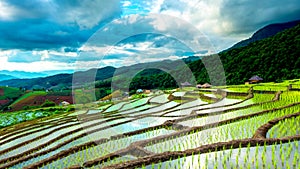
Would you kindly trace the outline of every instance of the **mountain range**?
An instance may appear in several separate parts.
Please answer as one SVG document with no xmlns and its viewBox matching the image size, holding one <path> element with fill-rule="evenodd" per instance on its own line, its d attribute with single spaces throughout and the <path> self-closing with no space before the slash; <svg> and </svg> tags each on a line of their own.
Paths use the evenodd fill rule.
<svg viewBox="0 0 300 169">
<path fill-rule="evenodd" d="M 28 89 L 69 89 L 73 85 L 81 85 L 85 83 L 91 83 L 95 81 L 111 80 L 112 76 L 117 79 L 122 79 L 126 80 L 128 74 L 133 74 L 138 73 L 137 75 L 138 77 L 143 76 L 148 76 L 154 74 L 159 74 L 164 72 L 156 69 L 148 69 L 142 72 L 138 72 L 142 69 L 146 68 L 159 67 L 163 67 L 168 64 L 176 67 L 183 62 L 179 60 L 164 60 L 162 61 L 153 62 L 145 63 L 141 63 L 129 66 L 125 66 L 117 69 L 118 70 L 115 75 L 116 68 L 109 66 L 102 68 L 97 68 L 99 69 L 94 68 L 86 71 L 79 71 L 74 73 L 66 74 L 58 74 L 50 76 L 27 79 L 16 79 L 6 80 L 0 81 L 0 86 L 5 86 L 7 85 L 13 87 L 20 87 Z M 181 59 L 186 63 L 190 63 L 194 61 L 199 60 L 199 57 L 192 56 L 187 58 Z"/>
<path fill-rule="evenodd" d="M 0 81 L 8 80 L 13 79 L 18 79 L 15 77 L 10 75 L 4 74 L 0 74 Z"/>
<path fill-rule="evenodd" d="M 58 74 L 67 73 L 69 74 L 74 72 L 74 70 L 52 70 L 50 71 L 34 72 L 16 71 L 0 70 L 0 81 L 12 79 L 29 79 L 34 78 L 45 77 L 54 75 Z"/>
<path fill-rule="evenodd" d="M 300 22 L 300 20 L 295 20 L 297 21 L 293 21 L 284 23 L 277 23 L 268 25 L 262 28 L 256 32 L 249 38 L 241 41 L 231 47 L 232 48 L 226 49 L 229 50 L 231 49 L 243 47 L 248 45 L 251 43 L 273 36 L 279 32 L 280 32 L 293 27 L 299 24 Z"/>
</svg>

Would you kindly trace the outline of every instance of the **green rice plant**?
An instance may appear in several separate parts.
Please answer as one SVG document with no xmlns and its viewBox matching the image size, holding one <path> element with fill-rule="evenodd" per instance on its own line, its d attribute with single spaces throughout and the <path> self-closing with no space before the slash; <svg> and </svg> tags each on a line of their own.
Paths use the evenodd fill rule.
<svg viewBox="0 0 300 169">
<path fill-rule="evenodd" d="M 298 141 L 277 145 L 249 147 L 250 145 L 244 148 L 240 147 L 236 149 L 225 149 L 203 154 L 196 154 L 192 153 L 189 157 L 185 155 L 176 159 L 170 158 L 166 161 L 152 164 L 148 166 L 142 164 L 141 168 L 221 168 L 261 168 L 299 168 L 299 151 Z M 255 132 L 257 128 L 271 120 L 280 117 L 300 111 L 300 107 L 295 106 L 287 108 L 268 112 L 262 115 L 256 116 L 238 121 L 213 126 L 202 129 L 192 130 L 191 132 L 163 139 L 158 142 L 152 140 L 146 145 L 145 149 L 155 153 L 160 153 L 168 151 L 182 151 L 217 142 L 224 142 L 237 139 L 251 138 Z M 113 139 L 99 145 L 82 147 L 80 150 L 50 163 L 45 163 L 42 168 L 65 168 L 74 165 L 81 165 L 85 162 L 125 148 L 137 141 L 156 137 L 172 133 L 172 128 L 168 128 L 164 129 L 159 127 L 140 134 Z M 186 125 L 194 120 L 198 126 L 230 119 L 288 105 L 292 103 L 300 102 L 300 92 L 284 91 L 281 95 L 279 101 L 265 103 L 275 97 L 271 94 L 263 94 L 255 93 L 253 98 L 242 103 L 229 107 L 215 108 L 211 105 L 213 111 L 230 108 L 235 108 L 244 105 L 255 103 L 260 103 L 259 105 L 211 116 L 207 116 L 180 122 L 179 124 Z M 123 103 L 119 105 L 115 104 L 114 111 L 119 110 L 118 114 L 124 113 L 133 119 L 137 116 L 146 114 L 163 115 L 163 109 L 175 110 L 179 103 L 171 102 L 162 106 L 150 107 L 139 106 L 142 101 L 136 101 Z M 119 134 L 161 124 L 168 119 L 172 120 L 175 118 L 161 117 L 146 117 L 139 120 L 135 124 L 131 123 L 121 124 L 107 130 L 98 131 L 89 136 L 109 137 L 114 135 L 112 129 L 119 132 Z M 300 117 L 283 120 L 273 127 L 268 133 L 268 137 L 281 137 L 299 134 L 299 125 Z M 45 159 L 62 151 L 73 147 L 80 144 L 92 141 L 92 138 L 82 137 L 56 150 L 39 157 L 33 158 L 23 163 L 11 167 L 14 168 L 21 168 Z M 137 157 L 123 157 L 109 159 L 90 168 L 99 168 L 128 161 Z M 38 151 L 41 152 L 81 134 L 85 131 L 80 131 L 56 141 Z M 29 144 L 5 154 L 0 155 L 0 157 L 9 156 L 13 155 L 18 150 L 24 149 L 21 152 L 30 146 L 36 146 L 46 141 L 49 136 Z M 284 88 L 278 84 L 263 84 L 259 86 L 254 86 L 255 90 L 266 90 L 269 88 L 274 91 Z M 249 86 L 231 86 L 234 88 L 244 90 L 249 89 Z M 21 138 L 23 141 L 35 136 L 29 135 Z M 193 107 L 193 104 L 185 103 L 186 108 Z M 106 124 L 115 124 L 121 121 L 115 120 Z M 84 130 L 89 131 L 100 126 L 95 126 Z M 95 123 L 93 122 L 84 122 L 83 126 Z M 22 114 L 11 118 L 24 118 Z M 132 106 L 137 108 L 130 110 L 130 102 Z M 61 130 L 64 133 L 73 129 Z M 11 141 L 10 144 L 17 143 L 19 141 Z M 65 119 L 63 116 L 57 120 Z M 9 147 L 9 143 L 3 145 Z M 49 131 L 46 128 L 43 132 Z M 203 108 L 203 106 L 193 108 Z M 7 163 L 12 162 L 7 159 Z M 142 111 L 134 113 L 138 110 Z M 26 133 L 26 128 L 23 129 Z M 176 115 L 170 113 L 169 115 Z M 104 120 L 110 119 L 108 117 Z"/>
<path fill-rule="evenodd" d="M 300 116 L 299 116 L 295 118 L 286 119 L 282 121 L 281 121 L 276 125 L 269 130 L 268 133 L 267 137 L 274 138 L 280 138 L 286 136 L 291 136 L 300 134 Z"/>
<path fill-rule="evenodd" d="M 300 92 L 294 91 L 287 91 L 289 92 L 284 92 L 282 93 L 280 98 L 281 100 L 286 102 L 289 103 L 295 103 L 300 101 Z"/>
<path fill-rule="evenodd" d="M 297 168 L 299 165 L 297 161 L 293 167 L 293 160 L 298 160 L 300 158 L 293 156 L 288 157 L 287 153 L 288 147 L 292 146 L 294 154 L 298 155 L 298 151 L 295 148 L 295 142 L 291 142 L 289 143 L 281 143 L 272 145 L 264 146 L 246 147 L 241 149 L 223 150 L 215 151 L 203 154 L 193 154 L 189 156 L 185 156 L 179 157 L 175 159 L 166 161 L 161 163 L 162 168 L 166 168 L 166 164 L 170 165 L 167 167 L 178 168 L 188 168 L 192 169 L 207 168 L 260 168 L 288 168 L 289 166 L 292 168 Z M 145 167 L 150 169 L 150 165 L 151 167 L 156 169 L 158 164 L 152 164 Z M 238 151 L 241 151 L 241 155 L 237 156 Z M 282 149 L 282 154 L 279 153 L 280 149 Z M 283 164 L 282 161 L 283 157 L 284 159 Z M 274 152 L 272 156 L 272 151 Z"/>
<path fill-rule="evenodd" d="M 243 93 L 248 92 L 249 88 L 250 90 L 250 85 L 249 87 L 239 87 L 241 88 L 235 87 L 231 87 L 227 88 L 227 90 L 235 92 L 242 92 Z"/>
<path fill-rule="evenodd" d="M 68 167 L 79 164 L 81 165 L 86 161 L 91 160 L 97 157 L 101 157 L 115 151 L 120 150 L 129 146 L 133 142 L 153 137 L 155 137 L 169 133 L 171 132 L 169 131 L 164 129 L 160 129 L 158 130 L 154 130 L 150 131 L 150 130 L 145 133 L 140 134 L 132 136 L 127 136 L 127 137 L 115 140 L 108 141 L 102 144 L 95 146 L 90 147 L 86 147 L 81 150 L 70 155 L 66 157 L 53 162 L 48 165 L 44 166 L 47 168 L 48 167 L 54 167 L 63 168 Z M 115 163 L 115 161 L 109 160 L 109 163 Z M 66 166 L 64 163 L 65 161 L 69 161 Z M 116 159 L 119 160 L 121 159 Z"/>
<path fill-rule="evenodd" d="M 232 137 L 235 136 L 235 139 L 251 138 L 255 132 L 257 128 L 266 123 L 270 120 L 290 114 L 295 113 L 300 111 L 300 107 L 296 106 L 268 113 L 260 116 L 256 116 L 251 118 L 236 122 L 227 124 L 228 125 L 223 125 L 213 128 L 197 132 L 193 134 L 189 134 L 184 136 L 180 136 L 172 139 L 168 139 L 167 141 L 162 141 L 153 145 L 149 144 L 146 148 L 147 150 L 159 153 L 167 151 L 178 151 L 173 149 L 175 144 L 180 144 L 181 149 L 189 149 L 198 147 L 202 145 L 209 144 L 217 142 L 221 142 L 228 141 L 232 140 Z"/>
<path fill-rule="evenodd" d="M 285 91 L 287 90 L 287 86 L 281 85 L 257 85 L 253 86 L 254 91 L 255 90 L 270 91 Z"/>
<path fill-rule="evenodd" d="M 251 100 L 255 103 L 260 103 L 272 100 L 274 97 L 274 95 L 270 94 L 261 94 L 255 93 L 253 98 Z"/>
</svg>

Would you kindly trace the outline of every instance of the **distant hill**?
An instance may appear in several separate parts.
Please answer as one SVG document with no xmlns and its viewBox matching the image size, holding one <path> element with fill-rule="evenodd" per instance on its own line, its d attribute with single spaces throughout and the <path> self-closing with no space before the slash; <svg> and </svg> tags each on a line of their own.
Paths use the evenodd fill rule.
<svg viewBox="0 0 300 169">
<path fill-rule="evenodd" d="M 23 93 L 23 91 L 18 88 L 6 87 L 0 87 L 0 110 L 6 107 L 7 106 L 22 95 Z"/>
<path fill-rule="evenodd" d="M 233 49 L 219 53 L 219 56 L 222 62 L 226 77 L 226 85 L 237 84 L 242 84 L 254 75 L 258 75 L 263 78 L 265 82 L 278 82 L 289 79 L 300 79 L 300 74 L 300 23 L 296 26 L 278 33 L 274 36 L 248 44 L 247 46 Z M 132 82 L 131 89 L 133 90 L 139 88 L 163 88 L 176 87 L 176 83 L 170 75 L 162 72 L 162 73 L 144 77 L 135 77 Z M 211 82 L 205 67 L 202 61 L 205 60 L 213 65 L 214 61 L 213 56 L 206 56 L 199 60 L 187 64 L 192 71 L 198 83 L 202 83 Z M 182 67 L 177 67 L 178 72 L 184 72 Z M 182 73 L 177 76 L 184 76 Z M 218 70 L 218 67 L 214 68 Z"/>
<path fill-rule="evenodd" d="M 18 79 L 16 77 L 9 75 L 4 74 L 0 74 L 0 81 L 14 79 Z"/>
<path fill-rule="evenodd" d="M 56 88 L 61 89 L 66 88 L 70 88 L 72 85 L 73 74 L 58 74 L 52 76 L 36 78 L 28 79 L 15 79 L 2 81 L 0 82 L 0 86 L 5 86 L 7 85 L 13 87 L 20 87 L 28 89 L 47 89 Z M 96 80 L 103 80 L 112 77 L 115 70 L 115 68 L 111 67 L 106 67 L 97 70 L 96 78 Z M 90 74 L 89 71 L 96 71 L 95 69 L 91 70 L 79 72 L 75 72 L 79 77 L 83 77 L 80 79 L 87 79 L 86 74 Z"/>
<path fill-rule="evenodd" d="M 20 88 L 6 87 L 0 87 L 0 100 L 10 99 L 14 99 L 19 97 L 23 92 L 20 90 L 18 89 Z"/>
<path fill-rule="evenodd" d="M 1 69 L 0 74 L 11 76 L 12 76 L 19 79 L 31 78 L 42 77 L 43 77 L 48 75 L 44 73 L 33 72 L 17 71 L 12 71 L 2 70 Z"/>
<path fill-rule="evenodd" d="M 172 64 L 175 68 L 176 67 L 183 62 L 181 61 L 177 60 L 165 60 L 163 61 L 154 62 L 146 63 L 141 63 L 130 66 L 126 66 L 119 68 L 117 74 L 115 74 L 116 68 L 110 66 L 98 69 L 94 68 L 86 71 L 81 71 L 73 73 L 67 74 L 59 74 L 51 76 L 35 78 L 27 79 L 16 79 L 0 81 L 0 86 L 6 86 L 6 85 L 14 87 L 22 87 L 28 89 L 62 89 L 71 88 L 72 85 L 76 83 L 73 78 L 73 74 L 77 81 L 81 81 L 80 85 L 84 82 L 89 82 L 88 80 L 98 81 L 109 80 L 114 76 L 115 78 L 120 79 L 126 80 L 128 74 L 133 73 L 138 73 L 137 75 L 138 77 L 143 76 L 149 76 L 155 74 L 159 74 L 164 72 L 156 69 L 150 69 L 153 67 L 163 67 L 168 64 Z M 187 58 L 182 59 L 185 63 L 189 63 L 199 59 L 199 57 L 192 56 Z M 146 70 L 142 72 L 138 72 L 139 70 L 144 68 L 151 68 Z M 106 84 L 106 86 L 110 86 L 110 84 Z"/>
<path fill-rule="evenodd" d="M 225 70 L 226 76 L 226 80 L 227 84 L 239 84 L 243 83 L 247 80 L 254 75 L 258 75 L 268 82 L 279 82 L 283 80 L 292 79 L 296 79 L 300 78 L 300 22 L 298 25 L 292 28 L 280 32 L 275 35 L 268 38 L 251 43 L 247 46 L 230 50 L 219 54 L 223 64 Z M 195 71 L 196 68 L 199 71 L 198 65 L 191 65 Z M 201 79 L 196 80 L 203 81 L 207 77 Z M 203 69 L 199 70 L 203 72 Z"/>
<path fill-rule="evenodd" d="M 0 73 L 0 81 L 12 79 L 27 79 L 43 77 L 52 76 L 58 74 L 70 74 L 74 72 L 73 70 L 54 70 L 38 72 L 31 72 L 19 71 L 15 71 L 1 70 Z M 1 75 L 5 75 L 13 77 L 14 78 L 2 79 L 1 80 Z"/>
<path fill-rule="evenodd" d="M 282 24 L 272 24 L 260 30 L 251 38 L 253 42 L 244 43 L 244 47 L 235 48 L 219 53 L 225 71 L 227 84 L 242 84 L 254 75 L 258 75 L 266 81 L 271 81 L 278 82 L 287 79 L 296 79 L 300 78 L 300 22 L 296 21 Z M 178 70 L 178 75 L 182 80 L 186 77 L 184 69 L 181 65 L 182 61 L 178 60 L 177 61 L 166 60 L 155 62 L 138 64 L 119 68 L 116 74 L 116 68 L 112 67 L 107 67 L 99 69 L 93 69 L 75 73 L 77 80 L 84 82 L 92 76 L 98 81 L 95 85 L 100 88 L 111 88 L 110 80 L 114 77 L 115 82 L 121 82 L 116 84 L 122 85 L 124 81 L 127 83 L 129 74 L 136 74 L 135 78 L 131 81 L 130 89 L 143 88 L 166 88 L 177 87 L 173 77 L 162 71 L 152 68 L 155 67 L 162 68 L 167 65 L 171 65 Z M 26 79 L 8 80 L 0 82 L 0 86 L 7 85 L 17 87 L 24 87 L 28 89 L 36 88 L 56 88 L 60 89 L 72 87 L 73 74 L 59 74 L 57 75 L 42 78 Z M 210 81 L 205 68 L 202 62 L 203 59 L 211 59 L 211 56 L 203 56 L 200 61 L 195 57 L 191 57 L 184 60 L 192 71 L 198 83 L 205 83 Z M 137 72 L 145 67 L 147 70 L 141 72 Z M 287 28 L 299 22 L 299 24 L 291 28 Z M 97 70 L 97 74 L 92 74 Z"/>
<path fill-rule="evenodd" d="M 266 26 L 254 33 L 253 36 L 247 39 L 240 42 L 239 42 L 230 48 L 229 49 L 229 50 L 232 49 L 246 46 L 251 43 L 254 42 L 273 36 L 279 32 L 293 27 L 300 23 L 300 20 L 296 20 L 298 21 L 293 21 L 284 23 L 280 23 L 272 24 Z"/>
</svg>

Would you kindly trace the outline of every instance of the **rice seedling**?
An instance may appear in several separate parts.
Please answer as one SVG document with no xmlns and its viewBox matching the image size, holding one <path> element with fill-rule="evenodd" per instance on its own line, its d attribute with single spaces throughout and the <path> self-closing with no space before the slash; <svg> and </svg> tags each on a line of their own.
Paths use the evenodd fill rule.
<svg viewBox="0 0 300 169">
<path fill-rule="evenodd" d="M 0 136 L 1 150 L 11 147 L 16 144 L 30 140 L 27 144 L 10 150 L 0 155 L 0 159 L 8 159 L 0 163 L 0 168 L 21 168 L 30 166 L 38 163 L 40 168 L 64 168 L 81 165 L 117 151 L 122 150 L 134 145 L 139 146 L 141 152 L 147 153 L 154 157 L 160 153 L 164 153 L 166 159 L 162 158 L 159 162 L 153 162 L 134 166 L 138 168 L 144 168 L 148 169 L 157 168 L 181 169 L 189 168 L 193 169 L 206 168 L 300 168 L 299 157 L 299 141 L 291 140 L 285 143 L 279 142 L 273 145 L 262 144 L 252 145 L 248 141 L 246 146 L 241 144 L 237 148 L 223 146 L 202 154 L 196 154 L 193 150 L 206 145 L 212 146 L 217 143 L 246 138 L 251 140 L 257 129 L 272 119 L 299 112 L 300 108 L 298 105 L 285 106 L 295 103 L 300 102 L 300 92 L 283 90 L 289 84 L 286 82 L 279 84 L 268 83 L 270 84 L 229 86 L 227 90 L 242 92 L 247 92 L 252 85 L 255 91 L 254 97 L 245 101 L 238 99 L 230 99 L 226 98 L 216 103 L 208 104 L 200 100 L 193 100 L 180 104 L 176 102 L 164 100 L 166 95 L 157 96 L 151 99 L 145 98 L 118 103 L 108 108 L 109 104 L 97 107 L 94 114 L 77 113 L 63 114 L 52 118 L 42 119 L 36 123 L 14 129 L 0 130 Z M 278 138 L 299 135 L 299 125 L 300 117 L 293 117 L 281 121 L 272 127 L 267 134 L 267 138 Z M 125 153 L 118 157 L 109 156 L 106 161 L 101 161 L 85 168 L 92 168 L 113 167 L 117 164 L 126 164 L 142 158 L 137 155 Z M 55 159 L 39 164 L 42 160 L 48 160 L 60 153 L 79 146 L 80 149 Z M 283 91 L 278 101 L 272 101 L 274 94 L 264 94 L 259 91 Z M 193 113 L 212 113 L 207 115 L 191 119 L 182 117 Z M 176 153 L 189 150 L 193 153 L 172 156 L 168 156 L 167 152 Z M 93 142 L 104 137 L 104 142 L 84 146 L 80 145 Z M 44 143 L 48 144 L 30 152 L 25 152 L 32 147 L 37 147 Z M 59 139 L 49 142 L 60 135 L 68 132 L 72 132 Z M 97 110 L 109 108 L 102 114 Z M 186 91 L 181 93 L 173 93 L 180 95 L 187 95 Z M 7 158 L 19 154 L 23 155 L 13 158 Z M 53 133 L 49 131 L 60 128 L 60 129 Z M 181 129 L 179 125 L 188 126 Z M 150 100 L 154 104 L 146 104 Z M 17 116 L 13 118 L 23 118 L 23 116 Z M 44 137 L 34 140 L 37 136 Z M 77 117 L 83 117 L 80 122 Z M 122 133 L 131 133 L 126 136 Z M 9 123 L 11 119 L 5 119 Z M 209 91 L 204 94 L 212 93 Z M 178 132 L 182 134 L 175 135 Z M 185 130 L 189 132 L 181 132 Z"/>
<path fill-rule="evenodd" d="M 288 119 L 284 119 L 286 120 L 281 121 L 275 126 L 271 128 L 267 135 L 267 137 L 274 138 L 280 138 L 286 136 L 291 136 L 300 134 L 300 116 L 297 116 L 299 117 Z"/>
</svg>

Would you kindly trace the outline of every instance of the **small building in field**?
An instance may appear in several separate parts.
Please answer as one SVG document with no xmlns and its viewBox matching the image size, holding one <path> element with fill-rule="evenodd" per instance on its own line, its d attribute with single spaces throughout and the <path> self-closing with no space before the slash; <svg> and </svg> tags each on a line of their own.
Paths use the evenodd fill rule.
<svg viewBox="0 0 300 169">
<path fill-rule="evenodd" d="M 196 87 L 197 88 L 202 88 L 202 85 L 201 84 L 197 84 Z"/>
<path fill-rule="evenodd" d="M 141 89 L 139 89 L 135 92 L 138 94 L 142 94 L 144 91 Z"/>
<path fill-rule="evenodd" d="M 254 76 L 249 79 L 249 83 L 251 84 L 255 83 L 259 83 L 263 81 L 263 78 L 260 77 L 256 75 Z"/>
<path fill-rule="evenodd" d="M 144 90 L 145 95 L 146 94 L 150 94 L 151 92 L 151 90 Z"/>
<path fill-rule="evenodd" d="M 60 106 L 66 106 L 70 105 L 70 103 L 66 101 L 62 101 L 60 104 Z"/>
<path fill-rule="evenodd" d="M 189 82 L 185 81 L 187 82 L 181 83 L 181 87 L 191 87 L 192 86 Z"/>
<path fill-rule="evenodd" d="M 205 88 L 211 88 L 213 86 L 211 84 L 207 83 L 204 84 L 200 87 Z"/>
</svg>

